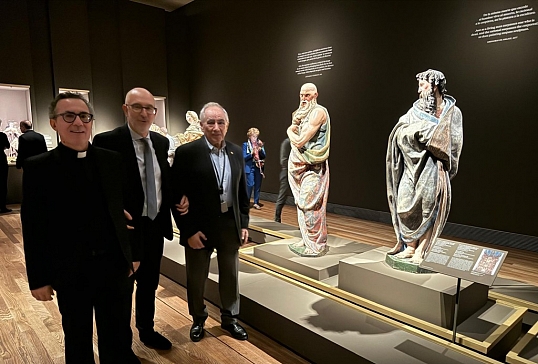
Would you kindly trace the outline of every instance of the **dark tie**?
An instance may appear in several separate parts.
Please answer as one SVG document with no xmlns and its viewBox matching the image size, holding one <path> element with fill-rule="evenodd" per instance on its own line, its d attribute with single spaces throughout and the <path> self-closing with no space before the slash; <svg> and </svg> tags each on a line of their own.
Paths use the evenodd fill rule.
<svg viewBox="0 0 538 364">
<path fill-rule="evenodd" d="M 144 158 L 145 162 L 146 182 L 146 190 L 147 210 L 147 214 L 150 219 L 154 220 L 158 213 L 157 206 L 157 197 L 156 190 L 154 169 L 153 162 L 153 158 L 150 147 L 146 138 L 142 138 L 141 140 L 144 145 Z"/>
</svg>

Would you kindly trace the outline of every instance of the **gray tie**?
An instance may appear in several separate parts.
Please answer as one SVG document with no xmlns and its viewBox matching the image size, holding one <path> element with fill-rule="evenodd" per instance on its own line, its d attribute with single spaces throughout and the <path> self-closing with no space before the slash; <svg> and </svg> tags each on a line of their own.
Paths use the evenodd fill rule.
<svg viewBox="0 0 538 364">
<path fill-rule="evenodd" d="M 146 138 L 142 138 L 141 140 L 144 145 L 144 158 L 145 162 L 146 182 L 146 190 L 147 210 L 147 214 L 150 219 L 154 220 L 158 213 L 157 206 L 157 197 L 156 190 L 154 169 L 153 162 L 153 158 L 150 147 Z"/>
</svg>

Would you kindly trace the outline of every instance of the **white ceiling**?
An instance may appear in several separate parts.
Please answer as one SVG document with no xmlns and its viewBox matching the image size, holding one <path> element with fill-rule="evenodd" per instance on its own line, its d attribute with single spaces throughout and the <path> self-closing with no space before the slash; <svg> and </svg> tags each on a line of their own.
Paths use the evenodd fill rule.
<svg viewBox="0 0 538 364">
<path fill-rule="evenodd" d="M 160 8 L 170 12 L 191 2 L 195 0 L 131 0 L 131 1 L 148 5 Z"/>
</svg>

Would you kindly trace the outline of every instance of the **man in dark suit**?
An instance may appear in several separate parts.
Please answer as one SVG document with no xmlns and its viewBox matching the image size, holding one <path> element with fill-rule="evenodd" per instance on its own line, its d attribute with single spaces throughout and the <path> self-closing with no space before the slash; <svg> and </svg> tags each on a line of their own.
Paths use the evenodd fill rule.
<svg viewBox="0 0 538 364">
<path fill-rule="evenodd" d="M 216 248 L 219 271 L 219 290 L 221 302 L 221 327 L 230 332 L 233 337 L 239 340 L 246 340 L 248 336 L 244 328 L 239 325 L 236 318 L 239 312 L 238 265 L 238 248 L 248 240 L 249 202 L 247 195 L 242 151 L 240 147 L 225 140 L 229 123 L 228 114 L 218 103 L 208 103 L 201 109 L 201 127 L 204 133 L 204 137 L 176 149 L 172 173 L 174 196 L 176 203 L 185 194 L 189 200 L 189 214 L 181 216 L 174 211 L 174 217 L 181 231 L 180 242 L 185 248 L 187 279 L 187 291 L 189 312 L 193 318 L 193 324 L 190 331 L 191 340 L 197 342 L 204 336 L 203 326 L 208 314 L 204 301 L 204 287 L 208 274 L 211 254 Z"/>
<path fill-rule="evenodd" d="M 51 104 L 49 109 L 50 125 L 60 135 L 61 143 L 53 150 L 25 160 L 23 183 L 23 199 L 21 207 L 21 216 L 27 274 L 32 295 L 39 301 L 50 301 L 56 290 L 65 338 L 65 358 L 67 364 L 94 363 L 93 344 L 93 312 L 98 332 L 98 348 L 101 363 L 141 363 L 131 349 L 132 339 L 130 318 L 133 282 L 129 277 L 138 265 L 135 255 L 138 248 L 130 244 L 123 206 L 123 182 L 121 174 L 116 172 L 122 168 L 121 156 L 117 153 L 94 147 L 88 141 L 91 135 L 93 116 L 91 107 L 79 93 L 61 93 Z"/>
<path fill-rule="evenodd" d="M 10 144 L 7 136 L 4 132 L 0 132 L 0 194 L 0 213 L 4 213 L 11 212 L 11 209 L 7 208 L 6 204 L 7 196 L 8 172 L 8 165 L 7 156 L 5 150 L 10 148 Z M 1 125 L 1 119 L 0 122 Z"/>
<path fill-rule="evenodd" d="M 23 166 L 23 162 L 28 158 L 32 156 L 38 155 L 47 151 L 47 146 L 44 137 L 40 134 L 36 132 L 32 129 L 32 124 L 29 120 L 25 120 L 20 122 L 20 129 L 23 134 L 19 136 L 18 142 L 18 146 L 16 164 L 16 169 L 21 169 Z"/>
<path fill-rule="evenodd" d="M 287 195 L 290 191 L 288 179 L 288 161 L 291 150 L 291 146 L 289 138 L 287 138 L 281 143 L 280 152 L 280 162 L 281 166 L 280 179 L 280 183 L 279 192 L 275 207 L 275 216 L 274 218 L 275 222 L 281 222 L 281 213 L 283 208 L 286 202 Z"/>
<path fill-rule="evenodd" d="M 139 241 L 142 248 L 140 267 L 135 275 L 137 286 L 135 301 L 136 309 L 136 326 L 139 331 L 140 340 L 147 346 L 155 349 L 166 350 L 171 349 L 171 342 L 159 333 L 154 330 L 155 295 L 159 282 L 161 261 L 164 245 L 164 238 L 172 240 L 170 167 L 167 160 L 168 156 L 169 141 L 166 137 L 148 130 L 154 121 L 157 112 L 153 95 L 148 90 L 141 88 L 134 88 L 126 94 L 125 103 L 122 107 L 127 120 L 126 124 L 111 131 L 99 134 L 94 137 L 94 145 L 119 152 L 123 157 L 125 165 L 125 177 L 127 181 L 127 193 L 128 199 L 125 204 L 125 209 L 132 215 L 134 229 L 131 233 L 131 239 Z M 180 213 L 185 213 L 189 207 L 185 199 L 181 199 Z"/>
</svg>

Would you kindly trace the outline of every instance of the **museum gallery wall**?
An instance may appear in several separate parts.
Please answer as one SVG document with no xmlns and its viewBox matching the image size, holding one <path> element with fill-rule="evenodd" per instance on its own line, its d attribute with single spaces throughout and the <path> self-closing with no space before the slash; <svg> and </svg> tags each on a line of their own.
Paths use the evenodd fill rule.
<svg viewBox="0 0 538 364">
<path fill-rule="evenodd" d="M 192 108 L 197 109 L 207 100 L 218 100 L 227 107 L 232 119 L 229 136 L 237 142 L 246 140 L 246 131 L 253 126 L 259 128 L 268 153 L 263 191 L 278 193 L 279 145 L 291 120 L 291 112 L 298 107 L 300 85 L 306 82 L 316 82 L 319 93 L 318 102 L 329 109 L 332 127 L 330 164 L 331 176 L 329 203 L 388 212 L 385 178 L 385 160 L 388 136 L 396 123 L 417 98 L 416 74 L 429 68 L 439 69 L 446 75 L 448 94 L 454 96 L 463 114 L 464 143 L 459 172 L 452 184 L 453 199 L 449 222 L 517 233 L 538 236 L 536 204 L 538 200 L 538 173 L 532 165 L 535 153 L 534 140 L 538 130 L 534 105 L 538 105 L 538 28 L 534 26 L 538 1 L 270 1 L 263 2 L 237 1 L 197 1 L 169 15 L 170 22 L 187 22 L 189 85 Z M 512 33 L 484 37 L 483 27 L 529 21 Z M 325 61 L 325 70 L 304 74 L 305 64 Z M 521 18 L 507 19 L 506 12 L 492 13 L 517 8 Z M 326 52 L 327 57 L 298 62 L 317 52 Z M 169 48 L 169 56 L 185 50 L 179 47 Z M 496 22 L 484 24 L 487 12 Z"/>
<path fill-rule="evenodd" d="M 0 73 L 0 83 L 31 85 L 33 120 L 38 131 L 48 133 L 47 105 L 59 87 L 89 89 L 96 112 L 96 132 L 107 130 L 123 123 L 120 106 L 126 91 L 135 86 L 143 86 L 167 100 L 167 119 L 171 135 L 186 129 L 185 111 L 199 110 L 206 101 L 218 101 L 227 108 L 231 118 L 229 139 L 237 143 L 245 141 L 247 128 L 258 127 L 267 150 L 266 176 L 262 188 L 263 192 L 278 193 L 278 151 L 293 112 L 298 106 L 300 85 L 313 81 L 319 89 L 319 103 L 328 108 L 332 123 L 330 203 L 388 213 L 385 178 L 385 160 L 388 136 L 398 118 L 408 110 L 417 97 L 416 74 L 429 68 L 439 69 L 446 75 L 448 94 L 454 96 L 463 114 L 464 142 L 459 171 L 452 184 L 452 207 L 448 222 L 537 237 L 538 173 L 533 165 L 538 128 L 535 109 L 538 104 L 538 59 L 536 17 L 537 1 L 251 1 L 195 1 L 171 13 L 125 0 L 64 2 L 27 0 L 0 2 L 2 14 L 10 14 L 0 26 L 3 35 L 0 50 L 12 57 L 3 57 Z M 511 13 L 520 16 L 508 19 Z M 486 28 L 501 25 L 497 30 Z"/>
</svg>

